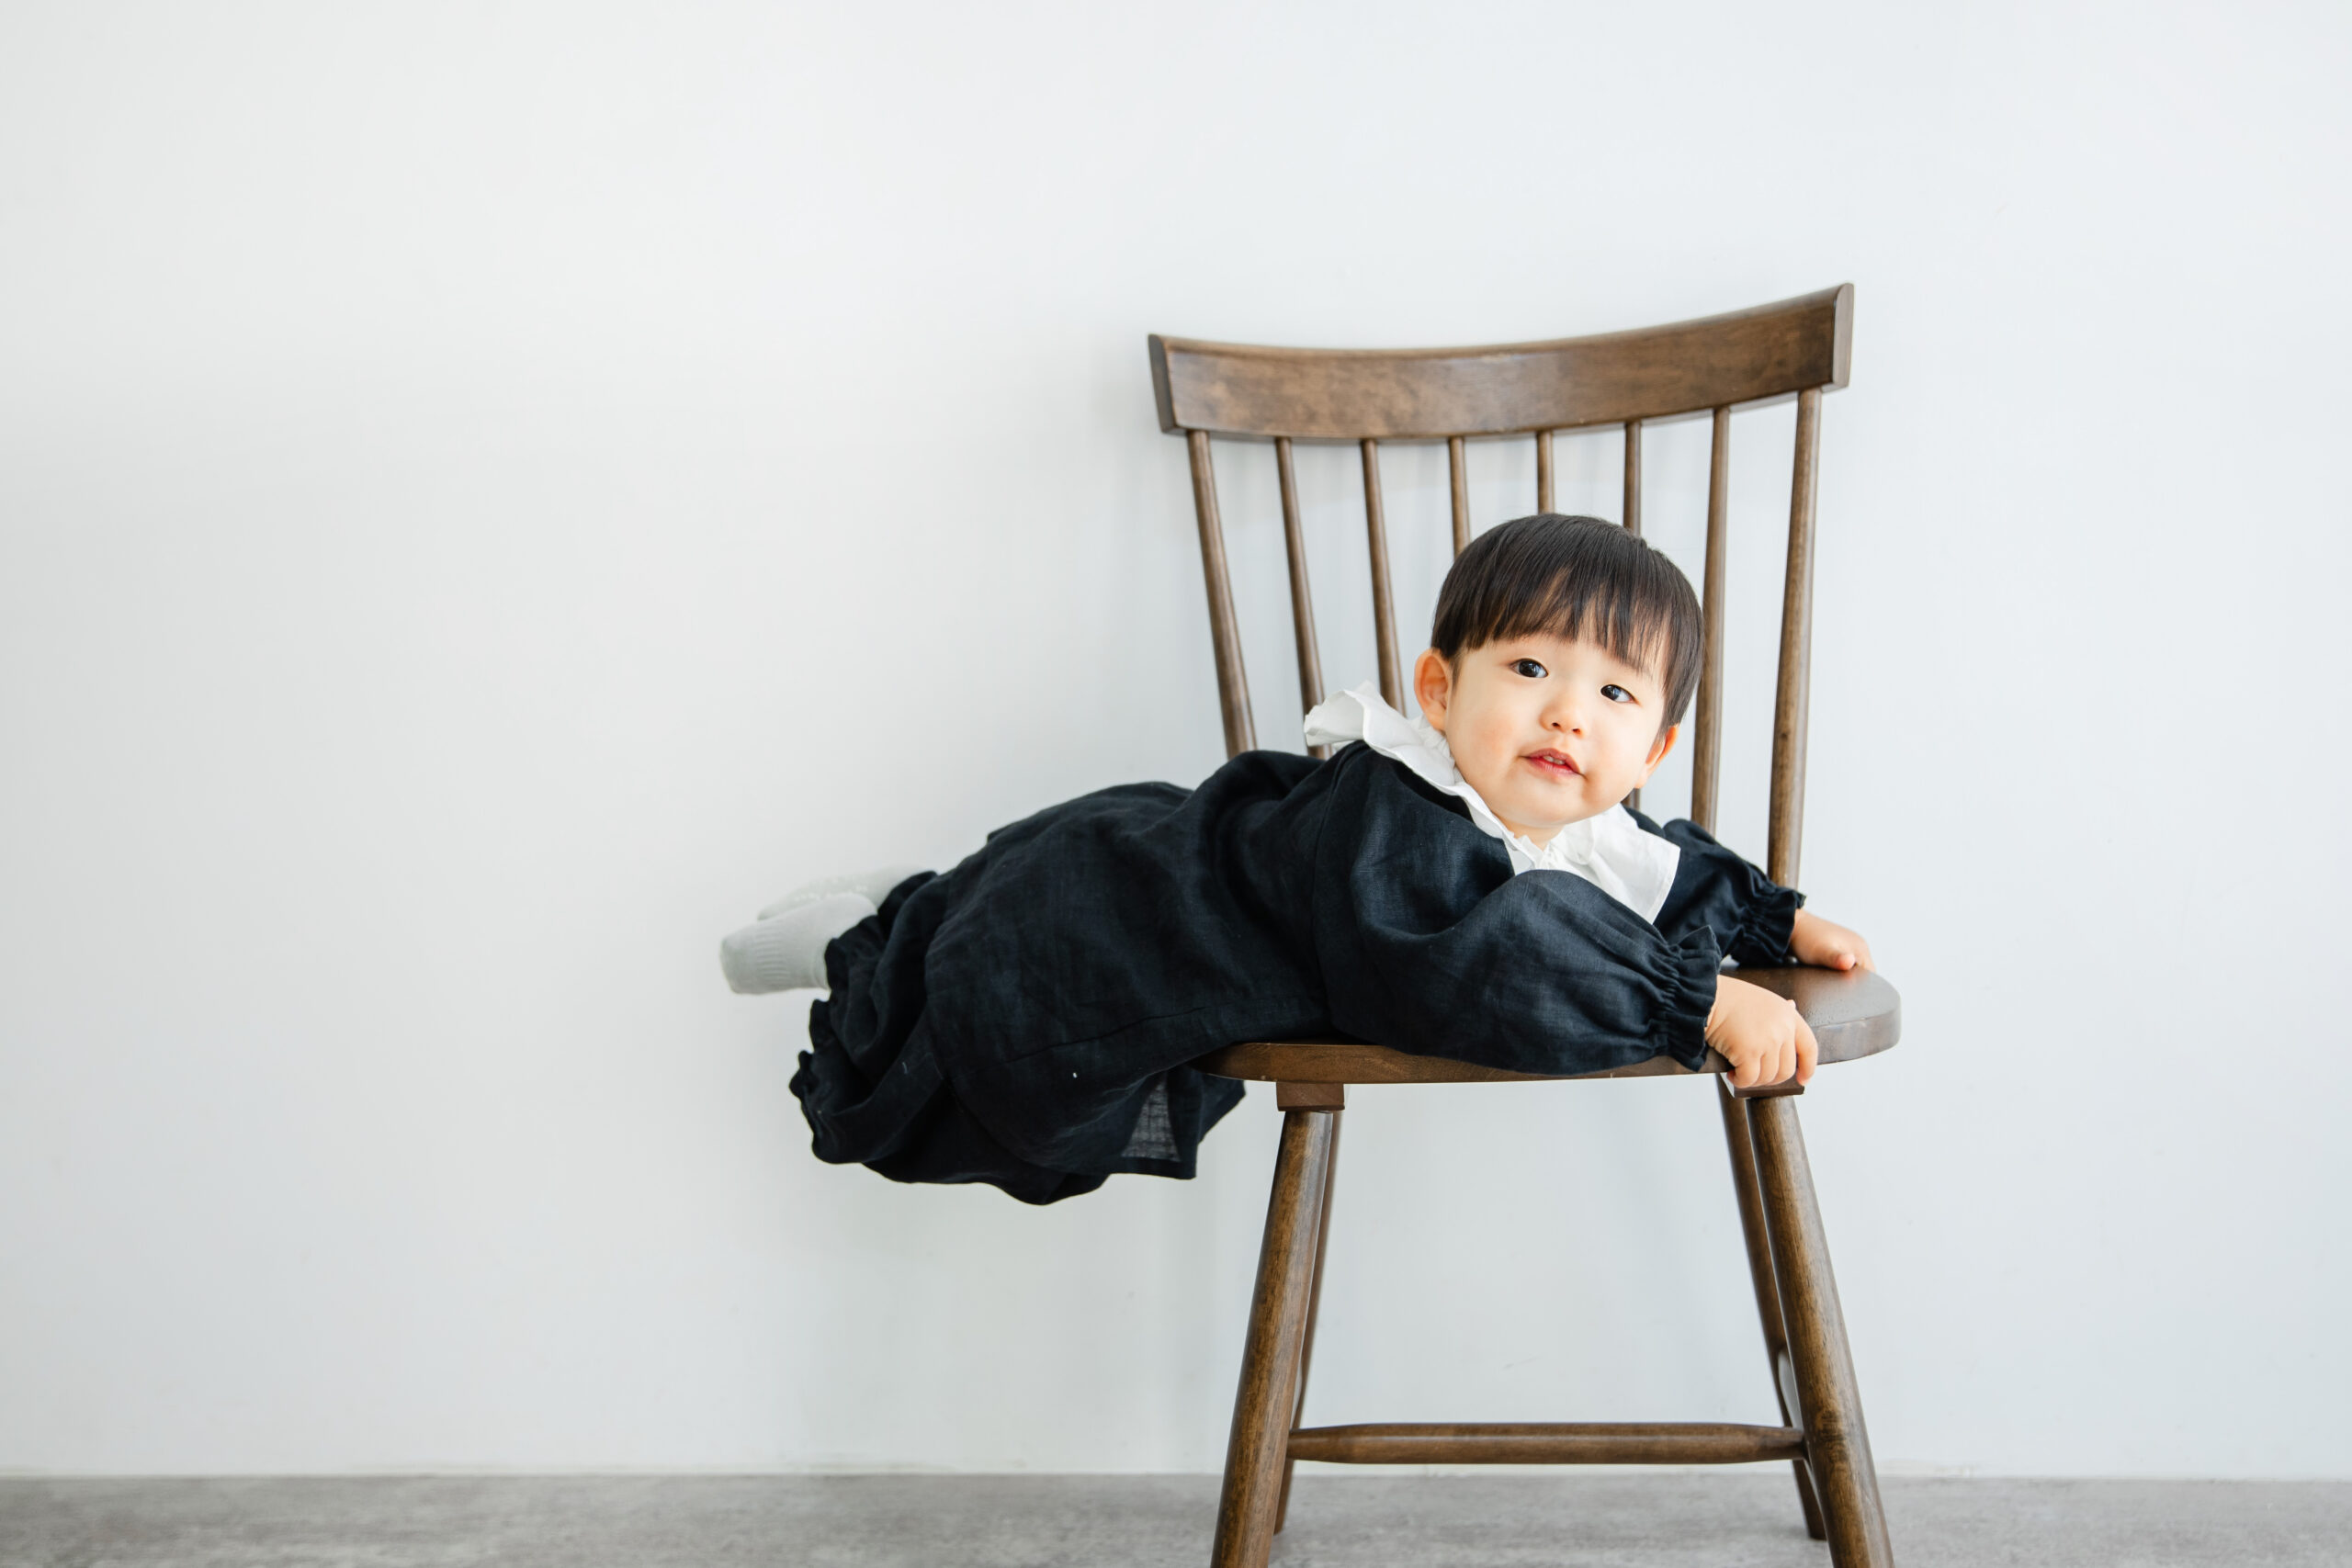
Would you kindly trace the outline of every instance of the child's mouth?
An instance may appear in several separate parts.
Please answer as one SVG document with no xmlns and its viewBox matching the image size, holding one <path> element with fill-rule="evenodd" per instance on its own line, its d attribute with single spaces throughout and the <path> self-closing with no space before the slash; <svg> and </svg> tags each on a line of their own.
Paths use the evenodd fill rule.
<svg viewBox="0 0 2352 1568">
<path fill-rule="evenodd" d="M 1572 759 L 1555 750 L 1546 750 L 1526 755 L 1526 760 L 1541 770 L 1561 780 L 1576 776 L 1581 773 Z"/>
</svg>

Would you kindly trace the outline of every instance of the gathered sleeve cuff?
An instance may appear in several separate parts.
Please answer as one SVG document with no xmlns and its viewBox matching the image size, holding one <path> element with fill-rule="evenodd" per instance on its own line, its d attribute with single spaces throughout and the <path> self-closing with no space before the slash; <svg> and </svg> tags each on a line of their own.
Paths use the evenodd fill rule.
<svg viewBox="0 0 2352 1568">
<path fill-rule="evenodd" d="M 1769 965 L 1789 962 L 1789 945 L 1795 912 L 1805 902 L 1801 892 L 1773 883 L 1762 870 L 1720 843 L 1708 831 L 1682 818 L 1660 825 L 1636 814 L 1637 825 L 1676 844 L 1681 851 L 1674 883 L 1655 923 L 1670 941 L 1700 928 L 1712 930 L 1724 953 L 1743 965 Z"/>
<path fill-rule="evenodd" d="M 1702 1068 L 1707 1051 L 1704 1031 L 1716 997 L 1722 957 L 1711 930 L 1701 926 L 1666 953 L 1668 972 L 1662 980 L 1660 999 L 1654 1019 L 1652 1038 L 1657 1051 L 1694 1072 Z"/>
<path fill-rule="evenodd" d="M 1737 931 L 1726 947 L 1727 954 L 1743 965 L 1775 965 L 1792 962 L 1791 946 L 1794 915 L 1805 901 L 1803 893 L 1759 878 L 1747 901 L 1747 909 Z"/>
</svg>

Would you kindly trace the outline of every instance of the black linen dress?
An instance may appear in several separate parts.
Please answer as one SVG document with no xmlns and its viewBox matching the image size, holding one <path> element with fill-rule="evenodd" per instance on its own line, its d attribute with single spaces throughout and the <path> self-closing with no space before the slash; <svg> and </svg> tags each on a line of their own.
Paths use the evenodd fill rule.
<svg viewBox="0 0 2352 1568">
<path fill-rule="evenodd" d="M 1116 786 L 1057 806 L 990 835 L 985 847 L 949 872 L 914 876 L 827 950 L 831 994 L 811 1008 L 810 1043 L 793 1081 L 820 1157 L 911 1182 L 987 1182 L 1034 1204 L 1089 1192 L 1119 1171 L 1190 1178 L 1200 1137 L 1240 1099 L 1242 1087 L 1185 1065 L 1235 1041 L 1341 1035 L 1515 1071 L 1566 1075 L 1629 1065 L 1662 1054 L 1695 1067 L 1722 959 L 1781 962 L 1800 899 L 1689 822 L 1637 823 L 1680 846 L 1677 875 L 1655 924 L 1578 875 L 1548 870 L 1514 874 L 1505 845 L 1400 762 L 1357 742 L 1324 761 L 1285 752 L 1246 752 L 1192 791 L 1163 784 Z"/>
</svg>

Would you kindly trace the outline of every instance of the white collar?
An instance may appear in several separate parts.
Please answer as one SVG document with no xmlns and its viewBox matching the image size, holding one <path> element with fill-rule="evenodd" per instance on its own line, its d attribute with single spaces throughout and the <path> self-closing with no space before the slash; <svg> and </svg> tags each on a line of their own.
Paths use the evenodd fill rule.
<svg viewBox="0 0 2352 1568">
<path fill-rule="evenodd" d="M 1664 837 L 1643 830 L 1621 806 L 1564 827 L 1548 843 L 1540 846 L 1508 829 L 1458 770 L 1444 738 L 1417 714 L 1409 718 L 1389 706 L 1371 682 L 1327 699 L 1306 716 L 1306 739 L 1308 745 L 1342 744 L 1359 739 L 1374 750 L 1401 762 L 1430 786 L 1464 801 L 1476 826 L 1506 844 L 1515 874 L 1535 870 L 1563 871 L 1587 880 L 1653 922 L 1672 886 L 1680 849 Z"/>
</svg>

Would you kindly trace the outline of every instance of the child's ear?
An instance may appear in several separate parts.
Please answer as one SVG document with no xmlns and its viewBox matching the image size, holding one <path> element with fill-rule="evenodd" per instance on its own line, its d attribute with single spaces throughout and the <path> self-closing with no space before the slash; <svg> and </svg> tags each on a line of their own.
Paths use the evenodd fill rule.
<svg viewBox="0 0 2352 1568">
<path fill-rule="evenodd" d="M 1651 750 L 1643 769 L 1636 787 L 1645 784 L 1652 774 L 1672 750 L 1679 735 L 1679 725 L 1668 727 L 1659 734 Z"/>
<path fill-rule="evenodd" d="M 1413 671 L 1413 692 L 1424 718 L 1442 734 L 1451 694 L 1452 674 L 1446 661 L 1434 648 L 1425 649 L 1416 660 Z"/>
</svg>

